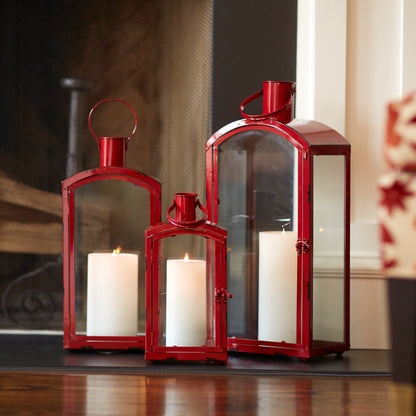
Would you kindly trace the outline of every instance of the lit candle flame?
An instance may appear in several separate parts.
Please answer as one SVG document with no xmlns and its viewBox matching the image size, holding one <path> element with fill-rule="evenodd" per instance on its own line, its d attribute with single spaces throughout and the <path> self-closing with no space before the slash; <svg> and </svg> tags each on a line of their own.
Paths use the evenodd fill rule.
<svg viewBox="0 0 416 416">
<path fill-rule="evenodd" d="M 112 254 L 113 256 L 114 257 L 121 252 L 121 247 L 116 247 L 118 248 L 114 249 Z"/>
<path fill-rule="evenodd" d="M 186 253 L 184 258 L 184 262 L 187 263 L 189 262 L 189 258 L 188 253 Z"/>
</svg>

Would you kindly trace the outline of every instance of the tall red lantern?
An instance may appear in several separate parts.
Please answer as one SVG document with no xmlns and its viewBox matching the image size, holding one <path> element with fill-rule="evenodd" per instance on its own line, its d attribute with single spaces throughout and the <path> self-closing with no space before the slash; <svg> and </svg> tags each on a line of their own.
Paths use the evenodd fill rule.
<svg viewBox="0 0 416 416">
<path fill-rule="evenodd" d="M 168 211 L 168 222 L 149 227 L 146 231 L 146 308 L 147 314 L 145 359 L 150 361 L 167 360 L 216 361 L 225 361 L 227 357 L 226 330 L 226 310 L 228 293 L 226 289 L 226 244 L 227 234 L 225 230 L 206 221 L 207 216 L 201 219 L 196 219 L 198 206 L 206 215 L 206 210 L 200 203 L 196 194 L 175 194 L 175 199 Z M 169 215 L 175 209 L 175 219 Z"/>
<path fill-rule="evenodd" d="M 145 297 L 144 284 L 145 280 L 144 231 L 147 227 L 160 221 L 161 187 L 159 182 L 143 173 L 126 168 L 126 153 L 129 142 L 136 130 L 137 124 L 136 114 L 130 105 L 118 99 L 108 99 L 98 103 L 91 109 L 88 120 L 90 131 L 97 140 L 100 153 L 100 167 L 86 170 L 75 174 L 62 182 L 63 214 L 63 268 L 64 290 L 64 349 L 122 350 L 127 349 L 144 349 L 145 315 Z M 97 137 L 92 128 L 91 117 L 97 106 L 110 101 L 119 102 L 126 105 L 133 113 L 135 122 L 133 130 L 129 137 Z"/>
<path fill-rule="evenodd" d="M 226 228 L 228 233 L 228 288 L 234 294 L 228 305 L 228 349 L 241 352 L 283 355 L 306 358 L 331 353 L 340 354 L 349 348 L 349 329 L 350 159 L 350 145 L 342 136 L 328 126 L 314 121 L 293 119 L 294 82 L 265 81 L 262 90 L 245 100 L 240 109 L 244 119 L 230 123 L 215 133 L 208 141 L 206 147 L 206 170 L 207 204 L 210 220 Z M 244 109 L 252 100 L 263 96 L 263 115 L 247 115 Z"/>
</svg>

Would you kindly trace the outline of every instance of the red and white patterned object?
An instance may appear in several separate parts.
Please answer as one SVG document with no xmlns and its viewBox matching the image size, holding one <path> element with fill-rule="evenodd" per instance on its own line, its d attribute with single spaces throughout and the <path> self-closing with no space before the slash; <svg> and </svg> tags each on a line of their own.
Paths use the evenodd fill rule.
<svg viewBox="0 0 416 416">
<path fill-rule="evenodd" d="M 384 153 L 386 161 L 391 167 L 406 170 L 416 171 L 416 91 L 413 91 L 400 100 L 395 101 L 390 103 L 387 108 L 387 116 L 385 140 Z"/>
<path fill-rule="evenodd" d="M 381 235 L 381 250 L 383 270 L 386 277 L 416 278 L 416 174 L 411 172 L 405 172 L 397 170 L 381 175 L 379 179 L 380 198 L 379 211 L 379 215 Z"/>
</svg>

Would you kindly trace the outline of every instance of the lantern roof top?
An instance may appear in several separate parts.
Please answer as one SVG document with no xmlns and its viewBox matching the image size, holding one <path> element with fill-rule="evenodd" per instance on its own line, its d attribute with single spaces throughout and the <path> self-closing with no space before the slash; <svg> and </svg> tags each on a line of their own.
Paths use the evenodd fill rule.
<svg viewBox="0 0 416 416">
<path fill-rule="evenodd" d="M 339 133 L 330 127 L 322 123 L 313 120 L 295 119 L 287 124 L 281 123 L 271 118 L 259 121 L 252 121 L 244 119 L 233 122 L 223 127 L 213 134 L 206 144 L 206 149 L 218 146 L 229 138 L 242 131 L 255 130 L 267 130 L 272 131 L 288 140 L 300 150 L 305 157 L 309 153 L 320 153 L 324 148 L 326 153 L 337 150 L 335 153 L 343 152 L 351 147 L 349 142 Z"/>
<path fill-rule="evenodd" d="M 317 145 L 325 144 L 344 145 L 349 145 L 349 142 L 339 133 L 330 127 L 322 123 L 311 120 L 295 119 L 287 125 L 289 126 L 302 136 L 308 142 L 310 146 Z"/>
</svg>

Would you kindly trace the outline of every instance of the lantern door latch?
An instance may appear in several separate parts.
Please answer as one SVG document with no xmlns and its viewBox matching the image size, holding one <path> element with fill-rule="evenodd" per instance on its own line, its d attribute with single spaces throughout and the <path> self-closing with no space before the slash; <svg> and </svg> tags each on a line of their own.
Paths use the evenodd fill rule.
<svg viewBox="0 0 416 416">
<path fill-rule="evenodd" d="M 222 303 L 226 303 L 227 302 L 227 298 L 232 298 L 232 295 L 225 290 L 227 289 L 221 288 L 222 289 L 216 288 L 215 289 L 215 299 L 217 303 L 222 302 Z"/>
<path fill-rule="evenodd" d="M 297 241 L 296 246 L 296 250 L 298 255 L 302 254 L 306 254 L 309 252 L 310 248 L 310 244 L 308 240 L 304 239 L 301 239 Z"/>
</svg>

